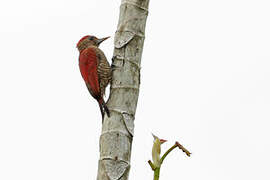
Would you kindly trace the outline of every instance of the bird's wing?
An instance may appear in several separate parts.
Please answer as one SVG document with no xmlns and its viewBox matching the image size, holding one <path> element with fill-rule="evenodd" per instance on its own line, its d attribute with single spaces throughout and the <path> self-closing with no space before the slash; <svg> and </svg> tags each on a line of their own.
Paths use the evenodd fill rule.
<svg viewBox="0 0 270 180">
<path fill-rule="evenodd" d="M 99 81 L 99 83 L 102 97 L 105 93 L 105 89 L 111 80 L 112 73 L 111 70 L 110 64 L 109 64 L 105 55 L 102 50 L 96 47 L 95 49 L 97 56 L 98 61 L 97 65 L 97 69 Z"/>
<path fill-rule="evenodd" d="M 85 81 L 90 92 L 96 99 L 100 97 L 100 89 L 98 76 L 97 69 L 97 56 L 94 48 L 88 48 L 81 52 L 79 59 L 79 65 L 82 76 Z"/>
</svg>

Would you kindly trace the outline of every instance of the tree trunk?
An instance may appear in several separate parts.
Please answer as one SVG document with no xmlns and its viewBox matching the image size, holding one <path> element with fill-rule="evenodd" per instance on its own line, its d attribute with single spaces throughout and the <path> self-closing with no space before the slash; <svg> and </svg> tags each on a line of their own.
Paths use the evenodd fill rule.
<svg viewBox="0 0 270 180">
<path fill-rule="evenodd" d="M 140 77 L 140 68 L 144 39 L 146 21 L 148 13 L 148 8 L 149 0 L 122 0 L 120 8 L 120 13 L 118 25 L 114 41 L 114 55 L 112 60 L 113 74 L 109 99 L 107 103 L 109 109 L 111 113 L 111 117 L 109 118 L 105 116 L 102 128 L 102 132 L 100 138 L 100 156 L 98 170 L 97 180 L 127 180 L 129 175 L 132 140 L 134 133 L 134 122 L 137 103 L 139 93 Z"/>
</svg>

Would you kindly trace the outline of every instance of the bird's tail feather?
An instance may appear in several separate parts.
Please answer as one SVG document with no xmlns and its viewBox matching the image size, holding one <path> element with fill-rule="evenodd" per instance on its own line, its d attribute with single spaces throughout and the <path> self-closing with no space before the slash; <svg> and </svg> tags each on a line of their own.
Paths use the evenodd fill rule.
<svg viewBox="0 0 270 180">
<path fill-rule="evenodd" d="M 99 105 L 102 116 L 102 119 L 104 119 L 104 110 L 109 118 L 110 116 L 110 112 L 106 104 L 103 99 L 102 97 L 100 100 L 98 100 Z"/>
<path fill-rule="evenodd" d="M 102 117 L 102 121 L 104 118 L 104 111 L 101 103 L 99 103 L 99 105 Z"/>
<path fill-rule="evenodd" d="M 106 104 L 104 102 L 103 106 L 106 113 L 109 118 L 110 116 L 110 112 Z"/>
</svg>

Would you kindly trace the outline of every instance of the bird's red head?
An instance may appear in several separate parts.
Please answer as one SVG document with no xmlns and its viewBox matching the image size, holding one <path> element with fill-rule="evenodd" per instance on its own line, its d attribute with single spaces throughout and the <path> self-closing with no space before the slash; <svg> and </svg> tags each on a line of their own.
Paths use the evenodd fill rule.
<svg viewBox="0 0 270 180">
<path fill-rule="evenodd" d="M 90 46 L 97 46 L 97 47 L 105 40 L 109 38 L 110 37 L 107 37 L 99 39 L 96 37 L 91 35 L 87 35 L 83 37 L 82 37 L 77 44 L 77 47 L 80 52 Z"/>
</svg>

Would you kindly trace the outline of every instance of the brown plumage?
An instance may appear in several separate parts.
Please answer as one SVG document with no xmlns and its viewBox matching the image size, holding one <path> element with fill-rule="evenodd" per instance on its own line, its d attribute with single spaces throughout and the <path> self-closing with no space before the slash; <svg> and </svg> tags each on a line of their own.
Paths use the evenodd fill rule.
<svg viewBox="0 0 270 180">
<path fill-rule="evenodd" d="M 98 101 L 102 115 L 102 119 L 104 116 L 104 110 L 109 118 L 110 117 L 110 113 L 104 101 L 103 97 L 105 94 L 105 90 L 108 84 L 110 83 L 112 75 L 110 64 L 108 62 L 102 50 L 98 48 L 99 44 L 110 37 L 99 39 L 94 36 L 91 36 L 87 35 L 89 36 L 85 36 L 77 43 L 77 47 L 80 53 L 79 60 L 79 65 L 82 76 L 91 95 Z"/>
</svg>

